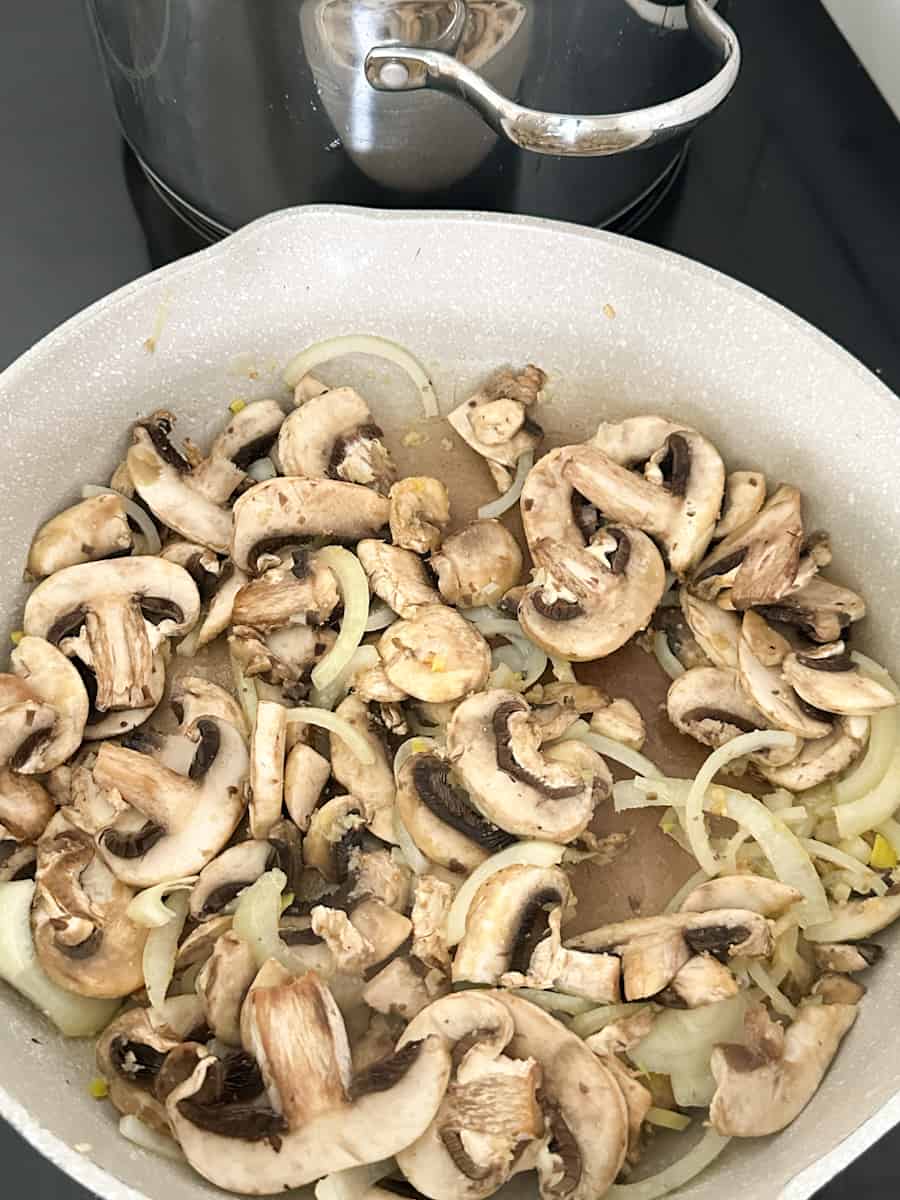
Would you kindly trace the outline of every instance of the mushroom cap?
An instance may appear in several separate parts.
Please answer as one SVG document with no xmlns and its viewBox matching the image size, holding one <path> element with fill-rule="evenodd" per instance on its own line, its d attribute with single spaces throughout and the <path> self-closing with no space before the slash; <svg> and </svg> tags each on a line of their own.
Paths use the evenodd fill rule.
<svg viewBox="0 0 900 1200">
<path fill-rule="evenodd" d="M 876 680 L 864 675 L 852 661 L 842 640 L 813 650 L 793 652 L 786 655 L 782 664 L 783 676 L 802 700 L 817 709 L 846 716 L 869 716 L 897 704 L 897 698 L 889 689 Z"/>
<path fill-rule="evenodd" d="M 742 470 L 729 473 L 726 479 L 721 515 L 715 528 L 714 540 L 724 539 L 752 519 L 762 507 L 766 498 L 766 479 L 762 473 L 749 470 Z"/>
<path fill-rule="evenodd" d="M 420 607 L 411 619 L 395 621 L 381 636 L 378 646 L 385 672 L 390 682 L 416 699 L 431 702 L 443 702 L 456 700 L 483 687 L 487 681 L 491 668 L 491 653 L 487 642 L 473 625 L 453 609 L 437 604 Z"/>
<path fill-rule="evenodd" d="M 12 652 L 10 659 L 13 670 L 36 700 L 51 707 L 55 712 L 55 719 L 51 728 L 44 734 L 40 732 L 29 740 L 32 749 L 26 754 L 28 742 L 21 745 L 15 756 L 15 769 L 25 774 L 44 773 L 59 766 L 70 758 L 80 746 L 89 712 L 88 695 L 79 672 L 55 646 L 41 637 L 27 636 L 22 638 Z"/>
<path fill-rule="evenodd" d="M 11 838 L 18 842 L 34 842 L 38 840 L 56 811 L 56 805 L 44 786 L 37 780 L 7 769 L 0 769 L 0 825 L 3 829 L 3 840 Z"/>
<path fill-rule="evenodd" d="M 58 514 L 42 525 L 32 540 L 26 566 L 27 573 L 34 579 L 40 579 L 68 566 L 128 553 L 132 549 L 133 539 L 120 495 L 102 494 L 84 500 Z"/>
<path fill-rule="evenodd" d="M 445 602 L 463 608 L 476 607 L 493 602 L 518 582 L 523 562 L 521 550 L 515 538 L 503 524 L 494 519 L 481 519 L 470 523 L 444 540 L 441 549 L 431 556 L 430 564 L 438 579 L 438 589 Z"/>
<path fill-rule="evenodd" d="M 439 480 L 426 476 L 408 476 L 393 484 L 390 493 L 390 530 L 394 545 L 423 555 L 436 550 L 440 546 L 444 531 L 450 520 L 450 502 L 446 486 Z"/>
<path fill-rule="evenodd" d="M 598 1056 L 551 1015 L 520 998 L 499 991 L 487 993 L 502 1004 L 513 1018 L 516 1030 L 507 1050 L 514 1058 L 533 1058 L 541 1065 L 545 1115 L 552 1138 L 545 1157 L 538 1161 L 539 1185 L 544 1200 L 563 1194 L 567 1200 L 590 1200 L 603 1195 L 615 1179 L 623 1165 L 628 1144 L 628 1110 L 616 1079 Z"/>
<path fill-rule="evenodd" d="M 412 551 L 374 539 L 365 539 L 357 545 L 356 553 L 368 577 L 371 590 L 403 619 L 411 618 L 422 605 L 441 604 L 441 597 L 431 581 L 422 560 Z"/>
<path fill-rule="evenodd" d="M 235 503 L 231 556 L 237 567 L 252 574 L 256 572 L 260 556 L 313 537 L 325 536 L 338 541 L 353 541 L 377 535 L 388 523 L 389 509 L 388 501 L 369 488 L 331 479 L 289 477 L 272 479 L 255 485 L 242 494 Z"/>
<path fill-rule="evenodd" d="M 538 565 L 518 607 L 518 618 L 526 635 L 548 653 L 574 661 L 590 661 L 614 652 L 649 623 L 665 589 L 665 569 L 658 550 L 646 534 L 625 526 L 607 526 L 596 535 L 590 547 L 580 548 L 549 540 L 537 542 L 531 550 Z"/>
<path fill-rule="evenodd" d="M 865 747 L 869 736 L 869 721 L 865 718 L 856 717 L 841 719 L 824 738 L 805 741 L 799 754 L 785 764 L 778 765 L 771 760 L 767 761 L 761 756 L 754 756 L 754 770 L 773 785 L 795 792 L 802 792 L 838 776 L 858 759 Z"/>
<path fill-rule="evenodd" d="M 373 421 L 368 405 L 353 388 L 344 387 L 329 390 L 308 399 L 288 415 L 281 428 L 278 440 L 277 457 L 284 475 L 329 478 L 371 487 L 385 496 L 397 475 L 389 452 L 383 442 L 383 432 Z"/>
<path fill-rule="evenodd" d="M 336 715 L 349 723 L 365 741 L 374 756 L 374 762 L 367 764 L 362 763 L 343 739 L 333 732 L 329 736 L 331 771 L 335 778 L 348 792 L 364 801 L 369 825 L 375 835 L 384 841 L 394 842 L 393 807 L 396 796 L 396 787 L 392 767 L 378 723 L 373 719 L 368 705 L 357 696 L 350 694 L 335 709 Z"/>
<path fill-rule="evenodd" d="M 802 705 L 793 689 L 783 676 L 781 665 L 790 649 L 788 644 L 756 612 L 748 611 L 744 614 L 739 645 L 739 667 L 741 683 L 747 695 L 761 712 L 771 727 L 784 730 L 804 739 L 825 738 L 832 730 L 832 722 L 810 714 Z"/>
<path fill-rule="evenodd" d="M 498 827 L 521 837 L 538 837 L 566 843 L 581 835 L 592 817 L 594 803 L 593 781 L 583 778 L 580 767 L 549 761 L 540 752 L 541 733 L 526 701 L 513 692 L 496 689 L 469 697 L 456 708 L 447 730 L 447 755 L 478 810 Z"/>
</svg>

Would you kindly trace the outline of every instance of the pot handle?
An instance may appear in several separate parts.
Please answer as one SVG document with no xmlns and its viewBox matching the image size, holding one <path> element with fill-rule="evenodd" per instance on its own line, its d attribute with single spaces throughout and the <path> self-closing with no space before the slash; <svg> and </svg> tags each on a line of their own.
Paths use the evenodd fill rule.
<svg viewBox="0 0 900 1200">
<path fill-rule="evenodd" d="M 542 154 L 572 157 L 596 157 L 650 147 L 689 131 L 725 99 L 737 81 L 742 51 L 735 30 L 704 0 L 685 0 L 689 30 L 721 57 L 722 65 L 713 79 L 683 96 L 650 107 L 617 114 L 585 116 L 544 112 L 521 106 L 497 91 L 478 74 L 447 53 L 397 44 L 372 46 L 365 60 L 365 76 L 372 87 L 383 92 L 406 92 L 429 88 L 464 99 L 496 131 L 521 148 Z"/>
</svg>

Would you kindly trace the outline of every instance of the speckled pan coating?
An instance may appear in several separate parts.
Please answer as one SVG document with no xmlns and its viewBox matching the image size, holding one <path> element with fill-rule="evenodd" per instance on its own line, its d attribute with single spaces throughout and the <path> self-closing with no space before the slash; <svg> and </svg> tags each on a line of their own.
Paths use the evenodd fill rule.
<svg viewBox="0 0 900 1200">
<path fill-rule="evenodd" d="M 900 444 L 899 401 L 852 358 L 803 321 L 743 286 L 687 260 L 615 236 L 537 220 L 461 214 L 394 214 L 312 207 L 267 217 L 212 249 L 141 279 L 70 320 L 0 375 L 0 586 L 3 640 L 20 623 L 21 569 L 35 524 L 77 497 L 78 484 L 107 479 L 131 419 L 156 407 L 171 407 L 182 417 L 178 431 L 204 437 L 219 425 L 230 399 L 277 394 L 279 366 L 307 343 L 335 333 L 368 331 L 396 339 L 414 351 L 431 371 L 445 412 L 468 384 L 499 363 L 536 361 L 550 374 L 550 426 L 582 437 L 598 421 L 653 410 L 694 423 L 716 442 L 732 466 L 764 468 L 772 481 L 789 478 L 812 499 L 812 522 L 831 528 L 839 554 L 832 577 L 863 586 L 872 611 L 862 642 L 896 670 L 900 624 L 896 461 Z M 717 1169 L 681 1194 L 701 1200 L 719 1200 L 724 1170 L 730 1195 L 803 1200 L 900 1119 L 900 1033 L 895 1026 L 897 958 L 891 953 L 874 973 L 862 1013 L 815 1103 L 784 1135 L 730 1148 Z M 184 1168 L 155 1158 L 118 1139 L 111 1109 L 88 1098 L 92 1045 L 64 1043 L 4 987 L 0 993 L 0 1111 L 44 1154 L 82 1184 L 110 1200 L 149 1200 L 217 1194 Z M 396 429 L 414 417 L 415 395 L 373 374 L 365 383 L 380 421 Z"/>
</svg>

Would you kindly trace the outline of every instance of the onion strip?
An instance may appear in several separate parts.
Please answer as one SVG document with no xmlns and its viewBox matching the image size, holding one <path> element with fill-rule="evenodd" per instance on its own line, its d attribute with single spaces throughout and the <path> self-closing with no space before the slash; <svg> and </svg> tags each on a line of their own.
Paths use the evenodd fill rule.
<svg viewBox="0 0 900 1200">
<path fill-rule="evenodd" d="M 282 894 L 288 881 L 285 873 L 276 868 L 263 873 L 258 879 L 240 894 L 232 923 L 232 931 L 250 946 L 260 968 L 269 958 L 274 958 L 294 974 L 302 973 L 303 969 L 279 935 L 279 924 L 282 908 Z"/>
<path fill-rule="evenodd" d="M 142 1149 L 174 1161 L 185 1162 L 185 1157 L 178 1144 L 173 1138 L 160 1133 L 150 1127 L 133 1115 L 125 1115 L 120 1119 L 118 1127 L 120 1134 L 127 1140 Z"/>
<path fill-rule="evenodd" d="M 431 867 L 431 862 L 419 849 L 404 823 L 396 805 L 393 810 L 393 829 L 397 844 L 402 855 L 410 869 L 418 876 L 424 875 Z"/>
<path fill-rule="evenodd" d="M 893 817 L 900 805 L 900 739 L 895 744 L 885 773 L 878 783 L 869 791 L 855 799 L 843 802 L 837 796 L 838 802 L 833 811 L 840 837 L 845 838 L 864 833 Z"/>
<path fill-rule="evenodd" d="M 517 843 L 491 856 L 476 868 L 457 892 L 448 915 L 448 934 L 447 943 L 450 948 L 457 945 L 465 934 L 466 920 L 470 906 L 479 888 L 490 876 L 508 866 L 522 864 L 548 867 L 561 863 L 566 848 L 559 844 L 538 840 L 531 840 Z"/>
<path fill-rule="evenodd" d="M 664 631 L 660 630 L 655 633 L 653 640 L 654 655 L 662 670 L 673 680 L 679 677 L 685 673 L 685 668 L 672 651 L 669 645 L 667 637 Z"/>
<path fill-rule="evenodd" d="M 396 750 L 393 761 L 393 772 L 396 779 L 404 763 L 413 755 L 432 751 L 437 747 L 434 738 L 420 735 L 414 735 L 402 743 Z"/>
<path fill-rule="evenodd" d="M 731 1139 L 718 1133 L 710 1126 L 701 1138 L 684 1156 L 662 1171 L 636 1183 L 626 1184 L 613 1184 L 604 1194 L 604 1200 L 656 1200 L 681 1187 L 695 1177 L 716 1159 L 724 1150 Z"/>
<path fill-rule="evenodd" d="M 755 960 L 747 961 L 746 969 L 749 976 L 769 1000 L 774 1010 L 781 1015 L 794 1019 L 798 1013 L 796 1008 L 775 983 L 764 966 Z"/>
<path fill-rule="evenodd" d="M 557 681 L 561 683 L 576 683 L 577 681 L 571 661 L 550 654 L 549 659 L 553 673 Z"/>
<path fill-rule="evenodd" d="M 579 719 L 573 723 L 559 740 L 563 741 L 576 740 L 584 743 L 602 755 L 630 769 L 640 776 L 652 779 L 662 778 L 662 773 L 647 757 L 632 749 L 605 736 L 594 733 L 584 721 Z"/>
<path fill-rule="evenodd" d="M 380 658 L 377 648 L 373 645 L 364 644 L 357 647 L 340 673 L 326 688 L 313 688 L 309 696 L 309 703 L 315 707 L 332 710 L 344 699 L 354 682 L 357 675 L 362 672 L 378 665 Z"/>
<path fill-rule="evenodd" d="M 189 904 L 187 895 L 182 891 L 174 894 L 170 901 L 172 916 L 166 924 L 151 929 L 144 946 L 142 963 L 144 980 L 151 1008 L 159 1008 L 163 1003 L 173 976 L 178 943 L 187 918 Z"/>
<path fill-rule="evenodd" d="M 335 681 L 348 664 L 362 639 L 369 613 L 369 596 L 368 579 L 357 557 L 344 547 L 328 546 L 317 552 L 317 561 L 329 568 L 335 575 L 341 592 L 344 610 L 337 639 L 329 652 L 320 660 L 311 673 L 311 681 L 316 689 L 323 690 Z"/>
<path fill-rule="evenodd" d="M 811 858 L 831 863 L 852 875 L 860 886 L 855 889 L 859 891 L 864 890 L 879 895 L 885 895 L 888 887 L 880 876 L 857 858 L 839 848 L 814 839 L 801 838 L 801 844 Z"/>
<path fill-rule="evenodd" d="M 374 603 L 370 601 L 369 613 L 365 626 L 365 632 L 368 633 L 380 631 L 388 627 L 398 619 L 398 615 L 384 601 L 377 599 Z"/>
<path fill-rule="evenodd" d="M 438 400 L 432 383 L 421 363 L 407 350 L 396 342 L 376 335 L 361 334 L 336 336 L 313 344 L 291 359 L 283 373 L 284 384 L 293 389 L 303 377 L 322 364 L 336 358 L 351 354 L 363 354 L 385 359 L 402 369 L 410 378 L 419 391 L 425 417 L 432 418 L 439 416 Z"/>
<path fill-rule="evenodd" d="M 513 507 L 519 500 L 527 476 L 534 464 L 534 452 L 530 450 L 522 454 L 517 461 L 516 474 L 510 488 L 494 500 L 478 508 L 478 517 L 482 519 L 497 518 Z"/>
<path fill-rule="evenodd" d="M 347 721 L 327 709 L 312 707 L 294 708 L 287 710 L 286 719 L 288 723 L 298 723 L 311 725 L 326 729 L 342 739 L 355 757 L 364 765 L 369 766 L 375 764 L 375 755 L 361 734 Z"/>
<path fill-rule="evenodd" d="M 512 989 L 511 994 L 519 997 L 551 1013 L 575 1016 L 587 1013 L 595 1007 L 593 1001 L 584 998 L 554 991 L 523 987 Z"/>
<path fill-rule="evenodd" d="M 177 917 L 176 911 L 164 904 L 164 896 L 172 892 L 190 890 L 199 877 L 195 875 L 178 878 L 142 890 L 133 897 L 126 910 L 126 917 L 136 924 L 148 928 L 160 928 Z"/>
<path fill-rule="evenodd" d="M 648 1007 L 647 1003 L 622 1003 L 593 1007 L 588 1011 L 575 1017 L 569 1027 L 571 1031 L 583 1039 L 593 1035 L 614 1022 L 635 1016 Z"/>
<path fill-rule="evenodd" d="M 119 497 L 127 515 L 140 530 L 145 542 L 143 553 L 154 556 L 159 554 L 161 549 L 161 540 L 156 525 L 146 510 L 123 494 L 115 489 L 109 487 L 94 485 L 85 485 L 80 489 L 83 500 L 106 494 L 111 494 Z"/>
</svg>

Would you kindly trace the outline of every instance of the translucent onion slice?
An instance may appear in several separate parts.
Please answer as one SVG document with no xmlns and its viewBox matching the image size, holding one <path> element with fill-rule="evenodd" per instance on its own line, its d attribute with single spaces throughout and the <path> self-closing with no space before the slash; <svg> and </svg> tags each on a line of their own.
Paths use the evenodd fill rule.
<svg viewBox="0 0 900 1200">
<path fill-rule="evenodd" d="M 679 1132 L 685 1131 L 691 1124 L 691 1117 L 683 1113 L 669 1109 L 652 1106 L 646 1112 L 644 1119 L 647 1124 Z"/>
<path fill-rule="evenodd" d="M 900 708 L 881 710 L 870 718 L 870 735 L 865 753 L 845 776 L 833 784 L 833 797 L 836 804 L 844 804 L 861 798 L 874 789 L 884 778 L 890 766 L 900 740 Z M 888 673 L 874 661 L 857 652 L 852 652 L 851 657 L 863 673 L 872 677 L 899 696 L 900 691 Z"/>
<path fill-rule="evenodd" d="M 118 1128 L 121 1135 L 128 1140 L 142 1149 L 174 1161 L 184 1162 L 184 1155 L 177 1143 L 173 1138 L 164 1135 L 151 1128 L 133 1115 L 125 1115 L 120 1119 Z"/>
<path fill-rule="evenodd" d="M 304 376 L 322 364 L 336 358 L 351 354 L 363 354 L 383 358 L 405 371 L 419 391 L 425 417 L 430 418 L 439 416 L 438 400 L 431 381 L 422 364 L 407 350 L 396 342 L 374 335 L 361 334 L 337 336 L 313 344 L 292 359 L 283 372 L 283 380 L 288 387 L 294 388 Z"/>
<path fill-rule="evenodd" d="M 458 944 L 464 935 L 468 910 L 477 891 L 490 876 L 506 867 L 519 864 L 542 866 L 557 865 L 562 861 L 566 848 L 561 845 L 539 840 L 531 840 L 517 843 L 491 856 L 476 868 L 456 894 L 448 916 L 448 945 L 452 947 Z"/>
<path fill-rule="evenodd" d="M 695 1177 L 721 1155 L 731 1139 L 718 1133 L 710 1126 L 696 1144 L 684 1156 L 662 1171 L 639 1182 L 628 1184 L 614 1184 L 605 1192 L 605 1200 L 656 1200 L 681 1187 Z"/>
<path fill-rule="evenodd" d="M 704 815 L 704 797 L 707 789 L 718 772 L 734 760 L 759 750 L 795 744 L 796 739 L 790 733 L 764 730 L 740 735 L 719 748 L 709 755 L 694 780 L 685 802 L 685 828 L 692 852 L 700 867 L 711 875 L 719 873 L 720 865 L 711 845 Z"/>
<path fill-rule="evenodd" d="M 0 883 L 0 978 L 33 1004 L 68 1038 L 94 1036 L 104 1029 L 119 1006 L 120 1001 L 91 998 L 74 994 L 60 987 L 45 974 L 37 958 L 32 941 L 30 914 L 35 885 L 33 879 Z"/>
<path fill-rule="evenodd" d="M 494 609 L 483 607 L 478 607 L 467 610 L 461 610 L 461 614 L 479 629 L 484 637 L 502 637 L 511 642 L 517 642 L 528 641 L 525 633 L 518 621 L 500 616 Z"/>
<path fill-rule="evenodd" d="M 570 1024 L 571 1031 L 581 1038 L 586 1038 L 598 1032 L 614 1022 L 635 1016 L 649 1006 L 644 1003 L 621 1003 L 595 1007 L 575 1017 Z"/>
<path fill-rule="evenodd" d="M 900 739 L 895 744 L 885 773 L 878 783 L 869 791 L 852 800 L 844 802 L 839 799 L 834 809 L 834 816 L 841 839 L 868 832 L 894 816 L 900 804 Z M 836 795 L 839 784 L 835 788 Z"/>
<path fill-rule="evenodd" d="M 393 828 L 398 847 L 410 869 L 418 876 L 426 874 L 431 867 L 431 862 L 418 848 L 404 823 L 396 805 L 393 812 Z"/>
<path fill-rule="evenodd" d="M 668 639 L 664 631 L 660 630 L 655 633 L 653 640 L 654 655 L 663 671 L 672 679 L 676 679 L 685 673 L 685 668 L 672 651 L 669 645 Z"/>
<path fill-rule="evenodd" d="M 594 1001 L 554 991 L 529 988 L 517 988 L 512 990 L 512 994 L 530 1002 L 536 1006 L 553 1013 L 574 1016 L 587 1013 L 594 1007 Z"/>
<path fill-rule="evenodd" d="M 553 673 L 557 681 L 563 683 L 573 683 L 577 682 L 572 663 L 568 660 L 551 655 L 549 658 Z"/>
<path fill-rule="evenodd" d="M 547 667 L 548 659 L 546 653 L 531 642 L 523 638 L 510 639 L 509 645 L 495 647 L 492 651 L 492 661 L 495 668 L 504 665 L 517 675 L 522 677 L 520 686 L 523 691 L 528 689 L 542 677 Z"/>
<path fill-rule="evenodd" d="M 394 755 L 393 766 L 394 775 L 396 779 L 404 763 L 413 755 L 432 751 L 437 747 L 434 739 L 426 736 L 416 735 L 401 743 Z"/>
<path fill-rule="evenodd" d="M 662 777 L 662 773 L 647 757 L 632 749 L 605 736 L 594 733 L 582 719 L 572 724 L 560 740 L 578 740 L 589 746 L 602 755 L 630 769 L 640 776 L 653 779 Z"/>
<path fill-rule="evenodd" d="M 84 485 L 81 489 L 81 498 L 86 499 L 105 494 L 111 494 L 119 496 L 126 514 L 140 530 L 145 542 L 144 553 L 148 555 L 158 555 L 161 549 L 161 540 L 155 524 L 144 508 L 116 490 L 105 486 L 91 485 Z"/>
<path fill-rule="evenodd" d="M 801 838 L 801 844 L 811 858 L 831 863 L 854 876 L 857 885 L 856 890 L 881 895 L 887 894 L 887 886 L 881 876 L 864 864 L 858 858 L 838 848 L 812 838 Z"/>
<path fill-rule="evenodd" d="M 255 482 L 263 482 L 275 478 L 278 473 L 271 458 L 267 457 L 263 457 L 250 464 L 246 471 L 247 476 Z"/>
<path fill-rule="evenodd" d="M 255 729 L 258 706 L 258 695 L 255 681 L 244 674 L 239 664 L 232 654 L 230 657 L 232 674 L 239 701 L 246 717 L 249 729 Z"/>
<path fill-rule="evenodd" d="M 355 650 L 344 668 L 331 684 L 323 688 L 313 688 L 309 697 L 310 703 L 315 707 L 332 710 L 345 698 L 357 675 L 361 672 L 377 665 L 381 659 L 375 645 L 360 645 Z"/>
<path fill-rule="evenodd" d="M 315 1200 L 360 1200 L 373 1185 L 392 1173 L 396 1166 L 393 1158 L 336 1172 L 322 1178 L 315 1186 Z"/>
<path fill-rule="evenodd" d="M 312 707 L 288 709 L 287 714 L 287 721 L 312 725 L 329 730 L 342 739 L 353 754 L 363 765 L 372 766 L 376 759 L 370 747 L 360 733 L 348 722 L 327 709 Z"/>
<path fill-rule="evenodd" d="M 383 600 L 377 599 L 373 602 L 370 601 L 369 613 L 365 628 L 367 633 L 380 631 L 388 627 L 398 619 L 398 615 Z"/>
<path fill-rule="evenodd" d="M 347 666 L 363 637 L 369 613 L 369 592 L 367 576 L 358 559 L 348 550 L 339 546 L 328 546 L 317 552 L 317 561 L 328 567 L 336 576 L 343 602 L 343 615 L 338 636 L 330 651 L 320 660 L 311 673 L 311 680 L 316 689 L 321 690 L 330 686 Z"/>
<path fill-rule="evenodd" d="M 774 1011 L 793 1020 L 797 1014 L 797 1009 L 778 987 L 763 964 L 755 960 L 751 960 L 746 963 L 747 973 L 752 981 L 756 984 L 769 1000 Z"/>
<path fill-rule="evenodd" d="M 171 916 L 167 923 L 151 929 L 144 946 L 142 963 L 144 980 L 151 1007 L 158 1008 L 163 1004 L 173 975 L 178 944 L 188 914 L 189 898 L 185 892 L 179 891 L 170 898 Z"/>
<path fill-rule="evenodd" d="M 478 517 L 484 519 L 500 517 L 518 502 L 527 476 L 534 464 L 534 451 L 526 451 L 517 461 L 516 474 L 510 488 L 496 499 L 478 508 Z"/>
<path fill-rule="evenodd" d="M 133 923 L 149 928 L 160 928 L 176 918 L 177 912 L 164 903 L 164 897 L 170 893 L 191 889 L 199 877 L 195 875 L 175 879 L 147 888 L 135 895 L 126 909 L 126 915 Z"/>
</svg>

